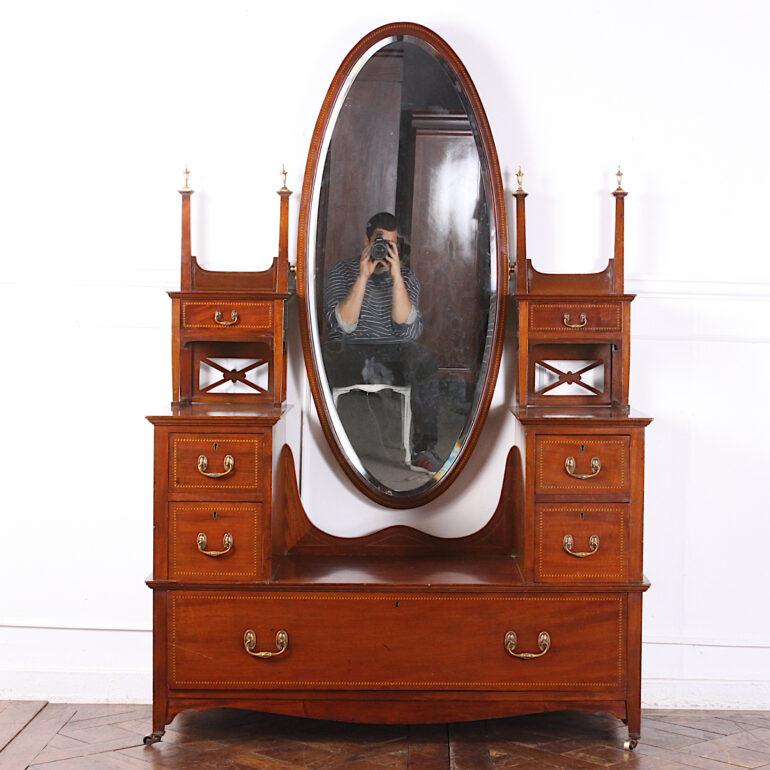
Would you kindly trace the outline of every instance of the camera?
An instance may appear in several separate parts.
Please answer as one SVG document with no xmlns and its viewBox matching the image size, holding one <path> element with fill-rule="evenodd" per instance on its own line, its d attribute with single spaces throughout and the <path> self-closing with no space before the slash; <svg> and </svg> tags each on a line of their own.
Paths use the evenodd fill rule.
<svg viewBox="0 0 770 770">
<path fill-rule="evenodd" d="M 388 241 L 384 239 L 381 232 L 377 232 L 374 240 L 372 243 L 370 251 L 370 259 L 377 261 L 378 260 L 385 260 L 388 254 Z"/>
</svg>

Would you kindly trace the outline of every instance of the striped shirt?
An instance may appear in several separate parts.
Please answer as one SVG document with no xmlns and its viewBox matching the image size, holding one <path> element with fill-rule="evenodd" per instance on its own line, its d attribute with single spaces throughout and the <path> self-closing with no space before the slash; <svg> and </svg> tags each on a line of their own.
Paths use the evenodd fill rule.
<svg viewBox="0 0 770 770">
<path fill-rule="evenodd" d="M 376 272 L 371 275 L 367 283 L 357 324 L 346 324 L 338 314 L 338 304 L 346 298 L 359 275 L 359 257 L 347 260 L 341 260 L 334 265 L 327 279 L 324 298 L 324 312 L 329 331 L 328 340 L 343 340 L 352 344 L 378 344 L 401 343 L 417 339 L 422 332 L 423 323 L 419 308 L 420 284 L 411 269 L 402 265 L 401 272 L 412 307 L 405 324 L 392 321 L 392 295 L 393 283 L 389 272 Z"/>
</svg>

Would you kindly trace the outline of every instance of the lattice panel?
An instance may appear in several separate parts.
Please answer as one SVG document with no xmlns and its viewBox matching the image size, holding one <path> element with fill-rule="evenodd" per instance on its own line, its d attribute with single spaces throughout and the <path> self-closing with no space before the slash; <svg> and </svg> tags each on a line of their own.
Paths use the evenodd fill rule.
<svg viewBox="0 0 770 770">
<path fill-rule="evenodd" d="M 197 401 L 267 401 L 272 399 L 273 388 L 272 351 L 269 345 L 262 343 L 201 342 L 192 344 L 191 370 L 193 399 Z"/>
<path fill-rule="evenodd" d="M 198 389 L 201 393 L 234 394 L 262 394 L 267 393 L 269 376 L 269 361 L 264 359 L 207 357 L 201 359 L 199 365 L 199 378 Z"/>
<path fill-rule="evenodd" d="M 606 404 L 611 403 L 611 391 L 613 356 L 612 344 L 535 344 L 530 349 L 529 398 L 531 403 L 541 403 Z"/>
<path fill-rule="evenodd" d="M 602 361 L 582 360 L 545 360 L 535 362 L 535 395 L 554 396 L 602 396 L 605 389 L 605 368 Z"/>
</svg>

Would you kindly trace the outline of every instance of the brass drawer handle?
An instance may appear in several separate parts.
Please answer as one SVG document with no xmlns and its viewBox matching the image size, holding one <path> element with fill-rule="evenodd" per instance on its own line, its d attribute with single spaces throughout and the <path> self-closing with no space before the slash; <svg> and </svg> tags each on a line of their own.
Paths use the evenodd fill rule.
<svg viewBox="0 0 770 770">
<path fill-rule="evenodd" d="M 551 643 L 551 639 L 549 633 L 545 631 L 539 632 L 538 641 L 539 653 L 534 653 L 522 652 L 518 653 L 514 651 L 517 644 L 517 634 L 513 631 L 508 631 L 505 636 L 504 645 L 507 652 L 514 657 L 527 660 L 541 657 L 549 651 Z"/>
<path fill-rule="evenodd" d="M 572 550 L 574 544 L 574 540 L 572 534 L 566 534 L 563 539 L 563 549 L 570 555 L 579 558 L 584 558 L 594 554 L 598 551 L 600 544 L 600 539 L 598 535 L 590 535 L 588 543 L 590 551 L 577 552 Z"/>
<path fill-rule="evenodd" d="M 214 321 L 218 324 L 224 326 L 231 326 L 237 324 L 239 321 L 239 315 L 237 309 L 232 309 L 230 315 L 232 320 L 223 320 L 223 315 L 221 310 L 217 310 L 214 315 Z"/>
<path fill-rule="evenodd" d="M 198 472 L 209 478 L 220 478 L 228 475 L 234 468 L 234 457 L 228 453 L 224 459 L 224 472 L 207 472 L 208 462 L 206 455 L 201 454 L 198 459 L 197 466 Z"/>
<path fill-rule="evenodd" d="M 276 635 L 276 645 L 277 651 L 273 652 L 269 651 L 263 651 L 255 652 L 257 641 L 256 632 L 251 629 L 247 629 L 244 633 L 243 641 L 246 652 L 253 657 L 264 659 L 276 657 L 284 653 L 288 647 L 288 633 L 284 630 L 279 630 Z"/>
<path fill-rule="evenodd" d="M 602 469 L 601 460 L 597 457 L 593 457 L 591 460 L 591 473 L 584 474 L 575 472 L 576 466 L 576 462 L 574 457 L 570 456 L 566 458 L 564 465 L 567 474 L 574 478 L 581 480 L 584 480 L 592 478 L 598 475 Z"/>
<path fill-rule="evenodd" d="M 587 322 L 587 314 L 582 311 L 579 315 L 579 323 L 571 323 L 571 316 L 569 313 L 565 313 L 562 320 L 564 325 L 569 328 L 576 329 L 586 326 Z"/>
<path fill-rule="evenodd" d="M 219 557 L 227 554 L 234 548 L 234 540 L 232 534 L 228 532 L 225 533 L 223 537 L 223 550 L 220 551 L 206 550 L 207 542 L 207 537 L 205 533 L 201 532 L 197 534 L 196 540 L 198 549 L 202 554 L 211 557 Z"/>
</svg>

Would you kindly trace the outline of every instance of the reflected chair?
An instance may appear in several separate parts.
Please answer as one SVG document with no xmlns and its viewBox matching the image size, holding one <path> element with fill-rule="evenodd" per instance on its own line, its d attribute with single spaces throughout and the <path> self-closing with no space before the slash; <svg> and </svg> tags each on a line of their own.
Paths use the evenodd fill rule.
<svg viewBox="0 0 770 770">
<path fill-rule="evenodd" d="M 376 393 L 388 389 L 402 396 L 402 438 L 405 451 L 405 461 L 406 465 L 411 465 L 411 423 L 412 419 L 411 402 L 411 386 L 398 386 L 384 383 L 372 384 L 361 383 L 342 387 L 333 387 L 332 392 L 334 405 L 337 409 L 339 397 L 352 391 L 357 390 L 369 393 Z"/>
</svg>

